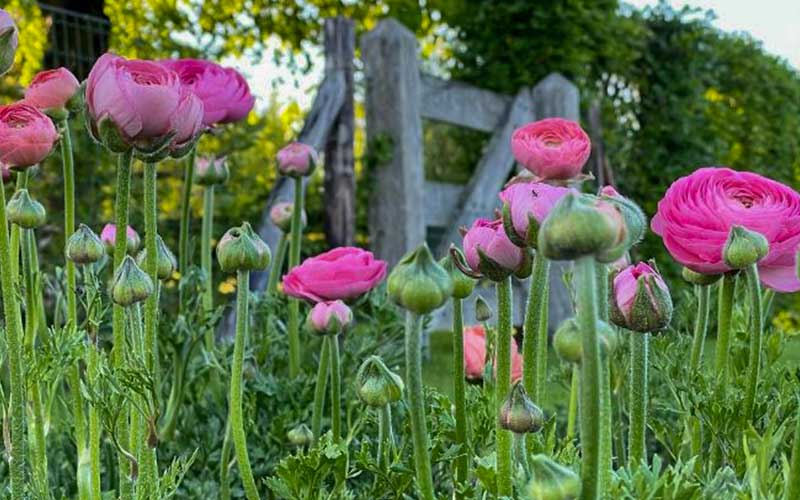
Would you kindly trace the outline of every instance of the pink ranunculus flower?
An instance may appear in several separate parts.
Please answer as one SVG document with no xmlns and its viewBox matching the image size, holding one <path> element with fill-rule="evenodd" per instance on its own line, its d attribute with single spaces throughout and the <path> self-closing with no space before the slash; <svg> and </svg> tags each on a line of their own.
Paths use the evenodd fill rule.
<svg viewBox="0 0 800 500">
<path fill-rule="evenodd" d="M 659 203 L 657 212 L 651 222 L 651 229 L 661 237 L 667 249 L 675 260 L 693 271 L 704 274 L 719 274 L 731 270 L 723 261 L 723 251 L 731 226 L 738 225 L 761 234 L 769 241 L 769 253 L 758 264 L 761 281 L 766 286 L 780 292 L 792 292 L 800 290 L 800 284 L 795 271 L 796 253 L 800 244 L 800 194 L 787 186 L 754 173 L 736 171 L 722 167 L 705 167 L 674 182 Z"/>
<path fill-rule="evenodd" d="M 284 147 L 278 152 L 277 157 L 279 171 L 284 175 L 293 176 L 306 176 L 311 174 L 315 166 L 319 161 L 317 153 L 311 146 L 298 142 L 292 142 Z"/>
<path fill-rule="evenodd" d="M 33 79 L 24 94 L 24 102 L 42 110 L 60 109 L 65 107 L 68 102 L 79 90 L 80 84 L 76 77 L 66 68 L 60 67 L 61 68 L 39 72 Z"/>
<path fill-rule="evenodd" d="M 108 222 L 103 228 L 100 235 L 100 239 L 104 244 L 109 255 L 113 255 L 116 242 L 116 225 Z M 139 235 L 131 226 L 127 227 L 126 235 L 127 253 L 134 254 L 138 249 L 141 242 Z"/>
<path fill-rule="evenodd" d="M 156 141 L 176 132 L 175 116 L 181 101 L 181 83 L 176 73 L 154 62 L 145 60 L 129 60 L 106 52 L 96 61 L 87 79 L 85 94 L 87 110 L 92 122 L 92 128 L 96 131 L 99 122 L 104 119 L 111 119 L 118 129 L 124 141 L 128 143 Z"/>
<path fill-rule="evenodd" d="M 574 178 L 580 173 L 591 152 L 591 142 L 589 137 L 579 124 L 570 120 L 559 118 L 548 118 L 524 125 L 513 132 L 511 140 L 511 152 L 520 164 L 539 178 L 545 180 L 562 180 Z"/>
<path fill-rule="evenodd" d="M 254 105 L 255 99 L 250 92 L 247 82 L 239 72 L 231 68 L 226 68 L 210 61 L 195 59 L 180 59 L 176 60 L 162 60 L 161 64 L 177 73 L 182 83 L 194 92 L 204 104 L 204 113 L 203 122 L 208 127 L 218 123 L 230 123 L 239 121 L 247 117 Z"/>
<path fill-rule="evenodd" d="M 353 314 L 351 309 L 341 300 L 333 300 L 335 301 L 319 302 L 312 308 L 309 314 L 307 324 L 313 332 L 323 335 L 328 334 L 337 334 L 347 329 L 353 321 Z"/>
<path fill-rule="evenodd" d="M 356 247 L 339 247 L 306 260 L 300 265 L 290 270 L 283 280 L 283 290 L 286 295 L 314 302 L 354 299 L 373 289 L 386 277 L 387 262 L 374 258 L 372 253 Z"/>
<path fill-rule="evenodd" d="M 0 77 L 12 68 L 18 45 L 18 30 L 14 21 L 6 10 L 0 9 Z"/>
<path fill-rule="evenodd" d="M 483 378 L 486 362 L 486 335 L 483 326 L 479 325 L 464 327 L 464 335 L 463 339 L 464 347 L 464 356 L 465 376 L 468 380 L 477 382 Z M 519 352 L 516 340 L 512 338 L 512 358 L 511 377 L 512 383 L 522 378 L 523 359 Z M 496 374 L 496 363 L 494 363 L 494 369 Z"/>
<path fill-rule="evenodd" d="M 191 90 L 186 87 L 182 87 L 180 91 L 180 97 L 178 106 L 173 117 L 173 127 L 175 131 L 175 135 L 170 145 L 170 149 L 174 151 L 184 150 L 193 143 L 203 129 L 203 103 Z"/>
<path fill-rule="evenodd" d="M 480 252 L 509 275 L 518 270 L 524 262 L 523 250 L 512 243 L 504 231 L 502 219 L 491 220 L 479 218 L 475 220 L 471 226 L 464 235 L 463 242 L 463 248 L 467 263 L 473 271 L 485 274 L 493 274 L 496 269 L 487 269 L 486 262 L 481 263 Z M 490 275 L 490 279 L 496 279 Z"/>
<path fill-rule="evenodd" d="M 34 107 L 21 101 L 5 106 L 0 106 L 0 163 L 10 168 L 22 169 L 39 163 L 50 153 L 58 139 L 58 134 L 50 118 Z"/>
<path fill-rule="evenodd" d="M 510 184 L 499 195 L 500 199 L 509 206 L 512 225 L 517 237 L 523 241 L 527 241 L 530 217 L 533 217 L 540 225 L 555 205 L 570 189 L 543 183 L 529 182 L 519 182 Z"/>
</svg>

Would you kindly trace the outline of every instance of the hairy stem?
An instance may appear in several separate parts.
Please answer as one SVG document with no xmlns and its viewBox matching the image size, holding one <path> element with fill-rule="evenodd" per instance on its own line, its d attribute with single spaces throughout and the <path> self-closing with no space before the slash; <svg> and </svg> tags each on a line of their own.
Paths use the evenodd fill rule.
<svg viewBox="0 0 800 500">
<path fill-rule="evenodd" d="M 718 327 L 715 358 L 715 369 L 719 378 L 720 396 L 723 397 L 727 384 L 727 367 L 729 355 L 730 341 L 730 334 L 732 313 L 733 299 L 736 278 L 734 274 L 729 274 L 724 275 L 720 283 L 719 293 L 718 316 Z"/>
<path fill-rule="evenodd" d="M 377 461 L 380 467 L 387 471 L 391 463 L 391 451 L 394 445 L 394 439 L 392 425 L 391 406 L 388 404 L 380 409 L 379 420 L 379 435 L 377 455 Z"/>
<path fill-rule="evenodd" d="M 280 279 L 284 261 L 285 261 L 289 241 L 286 234 L 281 234 L 275 257 L 269 274 L 267 290 L 270 295 L 274 295 L 277 291 L 277 285 Z"/>
<path fill-rule="evenodd" d="M 331 416 L 333 439 L 333 443 L 339 443 L 341 440 L 342 421 L 341 416 L 341 378 L 340 353 L 338 339 L 338 335 L 327 335 L 324 340 L 329 344 L 330 364 L 331 392 Z"/>
<path fill-rule="evenodd" d="M 469 471 L 469 454 L 467 449 L 468 443 L 467 435 L 468 431 L 466 404 L 465 369 L 464 363 L 463 314 L 462 299 L 454 297 L 452 301 L 453 305 L 453 338 L 452 342 L 453 362 L 453 381 L 455 416 L 455 444 L 460 447 L 460 455 L 455 462 L 456 499 L 460 499 L 464 496 L 459 491 L 457 486 L 467 484 Z"/>
<path fill-rule="evenodd" d="M 291 239 L 288 266 L 290 270 L 299 264 L 300 258 L 302 229 L 302 217 L 304 201 L 303 183 L 302 178 L 294 178 L 294 202 L 291 223 Z M 298 377 L 300 370 L 300 363 L 301 357 L 299 335 L 299 300 L 290 297 L 289 302 L 288 337 L 289 347 L 289 373 L 291 378 Z"/>
<path fill-rule="evenodd" d="M 322 417 L 324 409 L 327 384 L 329 373 L 330 349 L 328 342 L 323 339 L 318 364 L 318 371 L 316 380 L 312 413 L 312 433 L 315 439 L 319 439 L 321 431 L 321 427 Z"/>
<path fill-rule="evenodd" d="M 695 319 L 694 333 L 690 358 L 690 365 L 693 371 L 699 368 L 702 359 L 706 334 L 709 315 L 709 306 L 711 286 L 696 285 L 695 290 L 698 300 L 697 316 Z"/>
<path fill-rule="evenodd" d="M 568 411 L 566 436 L 568 441 L 572 440 L 576 435 L 575 431 L 578 412 L 578 402 L 580 378 L 580 364 L 573 364 L 572 370 L 570 391 L 569 406 Z"/>
<path fill-rule="evenodd" d="M 513 493 L 512 472 L 512 439 L 511 432 L 503 428 L 500 424 L 500 414 L 504 401 L 510 390 L 512 335 L 512 294 L 510 278 L 506 278 L 496 284 L 498 308 L 496 369 L 497 368 L 495 397 L 496 409 L 496 451 L 497 461 L 496 470 L 498 490 L 498 495 L 511 497 Z"/>
<path fill-rule="evenodd" d="M 753 264 L 745 270 L 750 301 L 751 325 L 752 330 L 750 338 L 748 370 L 743 417 L 746 422 L 752 419 L 755 403 L 755 395 L 758 388 L 763 338 L 763 322 L 761 290 L 757 265 Z"/>
<path fill-rule="evenodd" d="M 220 459 L 220 500 L 230 500 L 231 496 L 229 476 L 230 466 L 230 456 L 233 443 L 232 442 L 232 435 L 230 418 L 226 423 L 222 449 Z"/>
<path fill-rule="evenodd" d="M 211 185 L 204 188 L 203 205 L 202 233 L 201 238 L 201 265 L 205 279 L 202 301 L 204 311 L 208 314 L 213 310 L 214 304 L 214 291 L 211 242 L 213 235 L 214 213 L 214 204 L 215 186 Z M 211 352 L 214 342 L 214 337 L 213 330 L 209 329 L 206 333 L 205 340 L 207 350 Z"/>
<path fill-rule="evenodd" d="M 648 355 L 649 333 L 630 332 L 630 341 L 631 368 L 630 375 L 630 416 L 628 454 L 629 466 L 632 470 L 638 468 L 646 458 L 646 433 L 648 390 Z"/>
<path fill-rule="evenodd" d="M 179 232 L 178 269 L 183 279 L 186 275 L 190 260 L 189 231 L 191 216 L 191 194 L 194 178 L 196 155 L 196 147 L 194 147 L 186 158 L 184 166 L 184 174 L 183 187 L 181 197 L 181 214 Z M 179 309 L 183 308 L 183 287 L 179 285 Z"/>
<path fill-rule="evenodd" d="M 407 310 L 406 314 L 405 337 L 406 376 L 407 385 L 406 390 L 407 403 L 409 408 L 417 486 L 419 490 L 419 496 L 424 500 L 434 500 L 434 494 L 429 449 L 429 440 L 427 432 L 421 369 L 421 316 Z"/>
</svg>

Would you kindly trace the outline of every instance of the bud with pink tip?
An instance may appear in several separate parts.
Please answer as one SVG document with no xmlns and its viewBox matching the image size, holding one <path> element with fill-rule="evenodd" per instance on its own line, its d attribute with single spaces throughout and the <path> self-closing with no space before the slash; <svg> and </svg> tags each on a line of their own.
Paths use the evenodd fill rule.
<svg viewBox="0 0 800 500">
<path fill-rule="evenodd" d="M 270 210 L 270 218 L 273 224 L 286 234 L 291 230 L 291 222 L 293 214 L 293 203 L 289 202 L 277 202 Z M 305 212 L 301 216 L 301 220 L 304 226 L 305 224 Z"/>
<path fill-rule="evenodd" d="M 310 312 L 307 318 L 307 327 L 313 332 L 319 335 L 336 335 L 346 330 L 351 324 L 353 320 L 353 315 L 351 310 L 342 300 L 336 300 L 327 302 L 320 302 L 315 305 Z"/>
<path fill-rule="evenodd" d="M 116 238 L 116 225 L 108 222 L 103 228 L 101 232 L 100 238 L 104 244 L 109 255 L 113 255 L 114 253 Z M 131 226 L 127 226 L 126 237 L 127 241 L 126 248 L 127 253 L 133 255 L 139 249 L 141 241 L 137 232 L 131 227 Z"/>
<path fill-rule="evenodd" d="M 566 180 L 574 178 L 579 175 L 591 152 L 591 142 L 589 137 L 579 124 L 573 121 L 560 118 L 548 118 L 527 124 L 515 130 L 511 139 L 511 150 L 515 158 L 521 165 L 541 179 L 554 180 Z"/>
<path fill-rule="evenodd" d="M 4 10 L 0 8 L 0 77 L 10 70 L 13 64 L 18 44 L 18 30 L 11 16 Z"/>
<path fill-rule="evenodd" d="M 491 220 L 479 218 L 475 220 L 471 228 L 464 233 L 463 248 L 467 263 L 474 272 L 482 274 L 492 281 L 501 281 L 511 275 L 520 272 L 529 262 L 526 252 L 512 243 L 504 231 L 502 219 Z"/>
<path fill-rule="evenodd" d="M 505 231 L 512 242 L 521 247 L 535 246 L 539 227 L 554 206 L 570 190 L 566 188 L 542 183 L 530 182 L 516 182 L 509 185 L 498 195 L 503 202 L 503 220 Z"/>
<path fill-rule="evenodd" d="M 319 160 L 317 153 L 311 146 L 298 142 L 292 142 L 280 150 L 277 155 L 278 167 L 281 174 L 293 177 L 298 177 L 307 176 L 311 174 Z"/>
<path fill-rule="evenodd" d="M 611 307 L 610 312 L 612 322 L 618 326 L 639 332 L 652 332 L 661 330 L 667 327 L 671 318 L 673 307 L 669 289 L 661 276 L 654 267 L 647 263 L 643 262 L 630 266 L 614 277 L 610 294 Z"/>
<path fill-rule="evenodd" d="M 62 67 L 56 69 L 39 72 L 33 79 L 25 91 L 24 102 L 44 112 L 64 113 L 68 103 L 80 89 L 80 84 L 76 77 L 66 68 Z"/>
<path fill-rule="evenodd" d="M 212 157 L 202 156 L 197 158 L 195 169 L 195 182 L 200 185 L 205 186 L 209 186 L 223 184 L 229 179 L 229 170 L 227 164 L 226 157 Z"/>
<path fill-rule="evenodd" d="M 24 102 L 18 102 L 4 106 L 0 106 L 0 164 L 15 169 L 23 169 L 34 165 L 42 161 L 49 155 L 58 139 L 58 135 L 51 119 L 34 107 Z"/>
</svg>

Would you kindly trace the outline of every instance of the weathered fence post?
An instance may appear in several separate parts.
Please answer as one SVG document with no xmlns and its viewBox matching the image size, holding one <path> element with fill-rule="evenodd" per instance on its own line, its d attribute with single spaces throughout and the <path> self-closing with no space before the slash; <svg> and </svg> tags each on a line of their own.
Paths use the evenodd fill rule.
<svg viewBox="0 0 800 500">
<path fill-rule="evenodd" d="M 340 72 L 344 77 L 345 92 L 343 103 L 325 144 L 325 176 L 324 180 L 325 206 L 325 232 L 328 245 L 332 247 L 353 245 L 355 233 L 355 181 L 353 152 L 354 122 L 353 69 L 355 38 L 354 24 L 352 20 L 340 16 L 325 21 L 325 76 Z"/>
<path fill-rule="evenodd" d="M 366 83 L 366 108 L 368 153 L 371 163 L 370 167 L 374 182 L 370 201 L 369 228 L 372 248 L 377 256 L 393 265 L 409 250 L 423 242 L 425 238 L 425 220 L 423 212 L 423 198 L 424 176 L 422 148 L 422 126 L 420 110 L 420 80 L 417 56 L 417 42 L 414 34 L 394 19 L 384 19 L 370 32 L 362 37 L 361 45 Z"/>
</svg>

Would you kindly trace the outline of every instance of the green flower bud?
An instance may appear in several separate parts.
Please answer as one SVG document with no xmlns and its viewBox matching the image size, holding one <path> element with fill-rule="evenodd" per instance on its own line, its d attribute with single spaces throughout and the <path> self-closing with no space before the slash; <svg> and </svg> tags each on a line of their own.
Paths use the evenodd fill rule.
<svg viewBox="0 0 800 500">
<path fill-rule="evenodd" d="M 684 267 L 682 271 L 682 275 L 683 279 L 689 283 L 702 286 L 707 286 L 712 284 L 718 281 L 722 276 L 721 274 L 704 274 L 695 272 L 688 268 Z"/>
<path fill-rule="evenodd" d="M 77 264 L 90 264 L 99 261 L 105 253 L 105 247 L 99 236 L 92 231 L 89 227 L 84 224 L 80 224 L 78 228 L 70 237 L 67 242 L 65 252 L 66 258 Z"/>
<path fill-rule="evenodd" d="M 453 283 L 453 290 L 452 297 L 460 299 L 464 299 L 470 296 L 475 287 L 476 281 L 470 277 L 461 272 L 454 262 L 452 252 L 462 253 L 459 249 L 452 245 L 449 254 L 439 261 L 439 265 L 448 272 Z M 461 257 L 463 261 L 463 254 Z"/>
<path fill-rule="evenodd" d="M 723 252 L 723 259 L 728 266 L 734 269 L 742 269 L 758 262 L 768 254 L 769 250 L 769 244 L 766 238 L 761 234 L 754 231 L 750 231 L 741 226 L 735 225 L 731 227 Z"/>
<path fill-rule="evenodd" d="M 391 403 L 398 401 L 402 398 L 404 388 L 404 384 L 400 376 L 391 371 L 383 362 L 381 358 L 377 356 L 371 356 L 362 363 L 357 373 L 356 386 L 360 400 L 369 406 L 376 407 L 383 407 Z"/>
<path fill-rule="evenodd" d="M 307 425 L 301 423 L 300 425 L 290 430 L 287 434 L 287 438 L 291 445 L 298 447 L 310 446 L 314 441 L 314 437 L 312 432 Z"/>
<path fill-rule="evenodd" d="M 544 454 L 538 454 L 529 458 L 530 479 L 524 490 L 524 498 L 528 500 L 574 500 L 580 495 L 581 487 L 580 477 L 570 469 L 558 464 Z"/>
<path fill-rule="evenodd" d="M 617 207 L 608 202 L 599 200 L 595 197 L 572 192 L 566 195 L 557 203 L 543 223 L 539 232 L 538 249 L 550 260 L 573 260 L 583 256 L 600 254 L 621 244 L 626 238 L 626 230 L 622 215 Z"/>
<path fill-rule="evenodd" d="M 653 263 L 641 263 L 630 266 L 615 276 L 609 290 L 610 316 L 612 322 L 621 327 L 638 332 L 652 332 L 661 330 L 667 327 L 671 318 L 673 307 L 669 289 Z"/>
<path fill-rule="evenodd" d="M 166 245 L 160 235 L 156 235 L 157 261 L 157 276 L 159 280 L 169 279 L 177 268 L 177 262 L 175 256 Z M 147 251 L 145 247 L 137 256 L 137 264 L 143 268 L 146 268 L 147 256 Z"/>
<path fill-rule="evenodd" d="M 8 202 L 6 208 L 8 221 L 26 229 L 34 229 L 40 227 L 46 220 L 46 211 L 42 204 L 30 197 L 27 189 L 18 189 Z"/>
<path fill-rule="evenodd" d="M 226 272 L 247 271 L 254 271 L 263 270 L 268 267 L 271 257 L 269 249 L 263 241 L 252 229 L 246 221 L 242 226 L 229 229 L 221 239 L 217 246 L 217 256 L 221 269 Z"/>
<path fill-rule="evenodd" d="M 544 421 L 544 415 L 541 409 L 534 404 L 528 396 L 524 386 L 521 381 L 517 381 L 512 388 L 510 393 L 504 402 L 498 417 L 501 427 L 517 434 L 532 433 L 538 432 L 542 428 Z"/>
<path fill-rule="evenodd" d="M 449 273 L 434 261 L 427 244 L 422 243 L 417 249 L 410 252 L 404 256 L 391 272 L 388 279 L 388 295 L 395 303 L 408 310 L 417 314 L 426 314 L 440 307 L 452 296 L 454 285 Z"/>
<path fill-rule="evenodd" d="M 580 363 L 582 359 L 583 348 L 582 343 L 582 335 L 576 318 L 568 318 L 560 324 L 553 338 L 553 346 L 559 358 L 566 362 L 575 363 Z M 598 320 L 597 327 L 601 347 L 605 353 L 613 353 L 619 345 L 619 336 L 616 329 L 602 320 Z"/>
<path fill-rule="evenodd" d="M 493 311 L 491 307 L 482 296 L 478 296 L 475 301 L 475 316 L 477 321 L 481 322 L 485 322 L 491 319 L 493 315 Z"/>
<path fill-rule="evenodd" d="M 605 263 L 611 263 L 621 258 L 629 251 L 631 247 L 639 243 L 643 238 L 646 232 L 648 225 L 647 217 L 638 205 L 628 198 L 621 196 L 612 186 L 605 186 L 600 192 L 599 196 L 600 200 L 607 201 L 618 208 L 623 218 L 626 230 L 625 238 L 620 244 L 597 255 L 597 261 Z"/>
<path fill-rule="evenodd" d="M 195 174 L 195 182 L 200 185 L 207 186 L 222 184 L 226 183 L 229 177 L 229 171 L 225 157 L 212 158 L 202 157 L 197 159 Z"/>
<path fill-rule="evenodd" d="M 10 70 L 13 64 L 18 46 L 19 34 L 16 26 L 7 13 L 4 11 L 0 13 L 0 77 Z"/>
<path fill-rule="evenodd" d="M 145 300 L 154 292 L 154 285 L 151 279 L 142 269 L 138 267 L 133 258 L 126 255 L 120 266 L 115 273 L 110 288 L 110 294 L 113 301 L 117 304 L 126 307 Z"/>
</svg>

